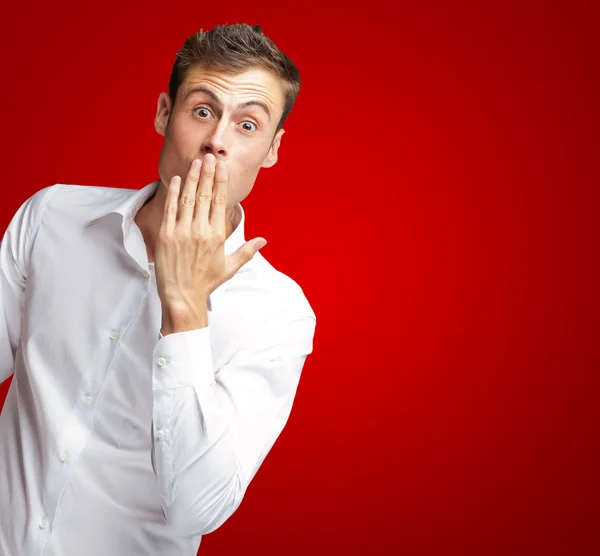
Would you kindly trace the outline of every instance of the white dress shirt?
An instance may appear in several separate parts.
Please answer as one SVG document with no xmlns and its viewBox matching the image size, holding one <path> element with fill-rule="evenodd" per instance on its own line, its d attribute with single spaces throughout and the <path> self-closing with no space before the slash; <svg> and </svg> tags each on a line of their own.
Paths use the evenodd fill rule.
<svg viewBox="0 0 600 556">
<path fill-rule="evenodd" d="M 160 184 L 158 180 L 139 190 L 59 184 L 40 190 L 24 202 L 13 217 L 0 244 L 0 382 L 14 374 L 0 418 L 0 555 L 5 556 L 71 556 L 196 555 L 202 535 L 214 531 L 237 509 L 250 482 L 288 420 L 305 358 L 312 350 L 316 317 L 301 288 L 290 278 L 273 268 L 260 253 L 209 296 L 208 327 L 161 336 L 161 309 L 154 274 L 135 215 Z M 239 203 L 232 214 L 233 232 L 225 243 L 226 255 L 244 244 L 244 211 Z"/>
</svg>

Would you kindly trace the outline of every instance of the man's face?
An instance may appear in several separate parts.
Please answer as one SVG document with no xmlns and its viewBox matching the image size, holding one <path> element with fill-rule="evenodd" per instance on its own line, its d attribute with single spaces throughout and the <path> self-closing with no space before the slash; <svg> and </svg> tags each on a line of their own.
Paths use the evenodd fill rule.
<svg viewBox="0 0 600 556">
<path fill-rule="evenodd" d="M 225 163 L 228 172 L 229 182 L 227 207 L 230 208 L 250 193 L 260 168 L 273 166 L 277 160 L 277 152 L 284 129 L 275 132 L 284 108 L 284 97 L 281 85 L 272 73 L 261 68 L 253 68 L 235 75 L 204 69 L 199 65 L 190 68 L 177 94 L 176 103 L 172 106 L 168 95 L 162 92 L 159 97 L 155 126 L 158 133 L 165 137 L 159 159 L 159 175 L 166 188 L 175 174 L 185 180 L 193 160 L 209 153 Z"/>
</svg>

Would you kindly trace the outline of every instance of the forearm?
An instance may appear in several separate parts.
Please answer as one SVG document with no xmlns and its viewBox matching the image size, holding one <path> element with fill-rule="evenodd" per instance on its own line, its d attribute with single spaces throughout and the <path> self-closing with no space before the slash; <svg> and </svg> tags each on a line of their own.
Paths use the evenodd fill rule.
<svg viewBox="0 0 600 556">
<path fill-rule="evenodd" d="M 183 534 L 208 533 L 220 526 L 238 507 L 252 478 L 283 428 L 291 410 L 302 366 L 307 354 L 312 350 L 313 319 L 299 318 L 290 322 L 273 321 L 260 328 L 215 375 L 212 358 L 209 327 L 170 335 L 159 339 L 153 354 L 153 461 L 167 521 Z"/>
<path fill-rule="evenodd" d="M 217 528 L 235 511 L 242 499 L 246 486 L 242 480 L 238 462 L 228 431 L 226 416 L 219 409 L 213 385 L 200 384 L 196 386 L 183 386 L 166 392 L 156 389 L 153 411 L 153 426 L 154 430 L 153 449 L 156 472 L 159 483 L 166 521 L 183 535 L 206 534 Z"/>
<path fill-rule="evenodd" d="M 218 527 L 237 508 L 243 492 L 238 476 L 238 464 L 231 443 L 226 436 L 228 421 L 217 400 L 208 328 L 204 327 L 185 334 L 166 337 L 158 343 L 155 351 L 153 376 L 153 456 L 165 515 L 169 523 L 185 534 L 197 533 L 204 534 Z M 172 328 L 164 328 L 171 334 L 177 333 L 179 323 Z"/>
</svg>

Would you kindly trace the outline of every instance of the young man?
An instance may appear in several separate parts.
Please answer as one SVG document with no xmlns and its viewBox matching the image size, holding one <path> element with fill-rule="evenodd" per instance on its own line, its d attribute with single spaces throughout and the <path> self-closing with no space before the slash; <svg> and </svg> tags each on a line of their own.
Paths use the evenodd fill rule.
<svg viewBox="0 0 600 556">
<path fill-rule="evenodd" d="M 195 555 L 202 535 L 217 529 L 239 507 L 248 485 L 288 420 L 304 360 L 311 353 L 316 317 L 298 284 L 271 266 L 258 251 L 262 238 L 245 241 L 242 201 L 250 192 L 260 169 L 275 165 L 285 120 L 299 91 L 299 71 L 256 26 L 232 25 L 194 34 L 177 56 L 167 93 L 159 95 L 155 126 L 164 139 L 158 167 L 160 179 L 139 190 L 57 184 L 34 193 L 16 212 L 0 245 L 0 381 L 15 373 L 0 419 L 0 554 L 8 556 L 130 556 L 134 554 Z"/>
</svg>

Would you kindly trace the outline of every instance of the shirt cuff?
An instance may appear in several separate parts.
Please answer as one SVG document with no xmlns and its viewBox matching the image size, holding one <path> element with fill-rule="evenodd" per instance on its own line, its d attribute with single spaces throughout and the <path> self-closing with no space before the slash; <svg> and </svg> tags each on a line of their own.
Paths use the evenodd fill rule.
<svg viewBox="0 0 600 556">
<path fill-rule="evenodd" d="M 159 339 L 153 351 L 153 379 L 154 387 L 167 389 L 172 388 L 202 384 L 210 384 L 215 382 L 212 357 L 209 326 L 198 329 L 173 333 L 164 336 L 159 332 Z"/>
</svg>

